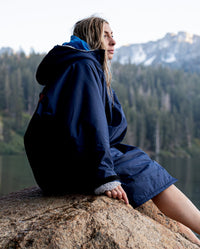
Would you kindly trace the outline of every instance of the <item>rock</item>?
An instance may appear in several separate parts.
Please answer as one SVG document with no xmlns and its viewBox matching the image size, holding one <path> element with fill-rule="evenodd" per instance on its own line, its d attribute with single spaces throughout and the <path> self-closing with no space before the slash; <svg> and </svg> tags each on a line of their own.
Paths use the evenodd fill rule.
<svg viewBox="0 0 200 249">
<path fill-rule="evenodd" d="M 130 205 L 126 205 L 121 201 L 111 199 L 105 196 L 79 195 L 68 195 L 60 197 L 44 197 L 38 188 L 35 187 L 11 194 L 0 199 L 0 248 L 7 249 L 21 248 L 56 249 L 90 249 L 105 248 L 128 249 L 135 248 L 142 249 L 173 248 L 177 249 L 188 248 L 194 249 L 199 247 L 186 239 L 187 235 L 181 234 L 180 228 L 177 223 L 164 216 L 154 205 L 151 201 L 137 209 L 133 209 Z"/>
</svg>

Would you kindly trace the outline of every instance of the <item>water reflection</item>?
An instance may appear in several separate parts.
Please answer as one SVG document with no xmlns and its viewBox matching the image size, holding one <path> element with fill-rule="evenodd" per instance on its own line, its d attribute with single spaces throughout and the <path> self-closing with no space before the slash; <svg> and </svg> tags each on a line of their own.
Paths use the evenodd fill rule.
<svg viewBox="0 0 200 249">
<path fill-rule="evenodd" d="M 36 185 L 33 175 L 27 160 L 25 156 L 0 156 L 0 195 L 4 195 L 27 187 L 34 186 Z"/>
<path fill-rule="evenodd" d="M 175 185 L 190 198 L 195 205 L 200 209 L 200 157 L 195 157 L 197 158 L 164 158 L 160 159 L 160 163 L 166 168 L 171 175 L 178 179 L 178 181 Z"/>
</svg>

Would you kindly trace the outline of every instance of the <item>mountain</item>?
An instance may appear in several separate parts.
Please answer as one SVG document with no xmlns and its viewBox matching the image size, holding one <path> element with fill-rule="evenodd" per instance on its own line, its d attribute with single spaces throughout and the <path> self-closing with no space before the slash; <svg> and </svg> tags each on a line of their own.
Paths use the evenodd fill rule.
<svg viewBox="0 0 200 249">
<path fill-rule="evenodd" d="M 113 61 L 118 62 L 122 64 L 127 64 L 129 63 L 138 65 L 141 64 L 147 66 L 161 65 L 184 70 L 192 72 L 200 72 L 200 36 L 192 34 L 185 32 L 178 32 L 177 34 L 173 33 L 168 33 L 162 38 L 156 41 L 151 41 L 146 43 L 136 44 L 132 44 L 127 46 L 123 46 L 117 49 L 116 50 L 115 55 Z"/>
<path fill-rule="evenodd" d="M 12 55 L 14 51 L 12 48 L 8 47 L 4 47 L 0 48 L 0 55 L 5 54 Z"/>
</svg>

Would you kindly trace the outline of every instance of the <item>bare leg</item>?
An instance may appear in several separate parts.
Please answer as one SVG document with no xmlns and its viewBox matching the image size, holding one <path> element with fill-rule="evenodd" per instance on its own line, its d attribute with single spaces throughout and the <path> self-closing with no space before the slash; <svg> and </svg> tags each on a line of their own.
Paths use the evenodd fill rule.
<svg viewBox="0 0 200 249">
<path fill-rule="evenodd" d="M 179 189 L 174 186 L 176 185 L 171 185 L 171 186 L 156 196 L 152 199 L 153 201 L 160 210 L 167 216 L 181 223 L 195 232 L 199 234 L 200 234 L 200 212 L 194 205 Z M 199 244 L 200 246 L 200 242 L 196 236 L 192 239 L 196 238 L 195 242 Z M 191 235 L 192 237 L 192 232 Z"/>
</svg>

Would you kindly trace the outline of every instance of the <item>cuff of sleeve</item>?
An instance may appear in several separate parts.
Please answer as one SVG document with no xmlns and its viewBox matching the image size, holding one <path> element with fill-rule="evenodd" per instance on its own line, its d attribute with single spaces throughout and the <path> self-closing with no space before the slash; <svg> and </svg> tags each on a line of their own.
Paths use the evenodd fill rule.
<svg viewBox="0 0 200 249">
<path fill-rule="evenodd" d="M 120 185 L 122 184 L 118 181 L 111 181 L 113 182 L 109 182 L 100 186 L 101 187 L 96 188 L 94 192 L 96 195 L 99 195 L 105 192 L 105 191 L 109 191 L 115 188 Z"/>
</svg>

